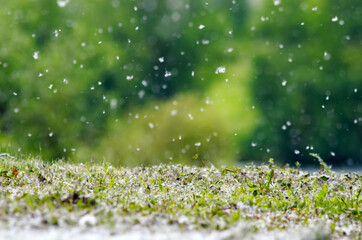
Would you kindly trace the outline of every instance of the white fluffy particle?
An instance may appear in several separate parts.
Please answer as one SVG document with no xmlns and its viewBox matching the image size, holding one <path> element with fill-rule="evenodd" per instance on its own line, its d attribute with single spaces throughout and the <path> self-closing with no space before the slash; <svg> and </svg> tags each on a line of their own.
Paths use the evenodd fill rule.
<svg viewBox="0 0 362 240">
<path fill-rule="evenodd" d="M 33 57 L 35 60 L 39 59 L 39 51 L 37 51 L 33 53 Z"/>
<path fill-rule="evenodd" d="M 226 70 L 225 66 L 221 66 L 217 68 L 215 72 L 217 74 L 221 73 L 225 73 L 226 71 Z"/>
<path fill-rule="evenodd" d="M 171 76 L 171 72 L 167 71 L 166 71 L 164 76 L 167 77 Z"/>
<path fill-rule="evenodd" d="M 79 219 L 79 222 L 78 222 L 80 226 L 85 227 L 92 227 L 96 225 L 97 223 L 97 219 L 94 215 L 88 214 L 86 215 L 85 215 Z"/>
<path fill-rule="evenodd" d="M 57 0 L 57 2 L 58 6 L 62 8 L 63 7 L 64 7 L 68 4 L 70 0 Z"/>
<path fill-rule="evenodd" d="M 171 116 L 173 116 L 177 115 L 177 110 L 172 110 L 171 112 Z"/>
<path fill-rule="evenodd" d="M 138 93 L 139 98 L 142 99 L 143 99 L 143 98 L 145 95 L 145 91 L 144 90 L 140 90 Z"/>
<path fill-rule="evenodd" d="M 275 6 L 278 6 L 281 2 L 281 0 L 274 0 L 274 2 L 273 2 Z"/>
</svg>

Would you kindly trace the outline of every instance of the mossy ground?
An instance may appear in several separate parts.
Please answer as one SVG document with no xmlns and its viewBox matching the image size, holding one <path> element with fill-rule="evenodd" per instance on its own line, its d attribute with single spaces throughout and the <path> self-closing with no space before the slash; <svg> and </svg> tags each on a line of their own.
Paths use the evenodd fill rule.
<svg viewBox="0 0 362 240">
<path fill-rule="evenodd" d="M 315 234 L 325 239 L 361 239 L 362 221 L 362 198 L 361 194 L 362 176 L 358 173 L 336 173 L 326 167 L 315 173 L 308 173 L 296 168 L 287 167 L 279 168 L 272 162 L 261 166 L 250 165 L 239 167 L 194 167 L 178 165 L 160 165 L 147 167 L 125 168 L 115 168 L 106 164 L 101 165 L 83 164 L 71 164 L 62 162 L 48 163 L 38 160 L 29 159 L 25 160 L 4 157 L 0 161 L 0 228 L 25 227 L 46 228 L 50 227 L 65 228 L 80 226 L 88 228 L 106 227 L 116 232 L 126 232 L 136 226 L 149 229 L 155 226 L 169 226 L 188 231 L 225 231 L 247 225 L 249 234 L 267 233 L 274 231 L 286 232 L 292 229 L 312 228 L 316 226 L 323 226 Z M 229 239 L 244 239 L 242 234 L 237 236 L 229 235 Z"/>
</svg>

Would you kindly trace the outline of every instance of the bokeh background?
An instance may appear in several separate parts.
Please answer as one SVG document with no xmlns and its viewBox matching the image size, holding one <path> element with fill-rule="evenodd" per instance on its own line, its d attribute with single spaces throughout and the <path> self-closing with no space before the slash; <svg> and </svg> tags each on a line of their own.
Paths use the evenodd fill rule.
<svg viewBox="0 0 362 240">
<path fill-rule="evenodd" d="M 76 161 L 106 161 L 116 165 L 133 165 L 165 163 L 203 164 L 208 163 L 234 165 L 245 161 L 262 162 L 272 158 L 281 163 L 314 163 L 308 153 L 317 153 L 329 164 L 351 166 L 362 165 L 362 1 L 352 0 L 289 1 L 279 0 L 138 0 L 51 0 L 0 0 L 0 151 L 16 154 L 41 156 L 45 160 L 62 159 Z"/>
</svg>

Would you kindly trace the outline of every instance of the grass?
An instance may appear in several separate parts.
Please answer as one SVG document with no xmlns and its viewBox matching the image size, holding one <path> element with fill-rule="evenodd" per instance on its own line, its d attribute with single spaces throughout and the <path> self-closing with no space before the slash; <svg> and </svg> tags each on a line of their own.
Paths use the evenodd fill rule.
<svg viewBox="0 0 362 240">
<path fill-rule="evenodd" d="M 0 227 L 18 227 L 29 226 L 32 221 L 44 227 L 51 226 L 66 227 L 83 225 L 90 227 L 104 226 L 119 231 L 126 231 L 136 225 L 147 227 L 158 225 L 176 226 L 184 230 L 217 231 L 232 229 L 243 223 L 248 224 L 248 229 L 254 233 L 273 231 L 285 231 L 302 227 L 310 228 L 316 225 L 323 225 L 323 239 L 361 239 L 362 219 L 362 198 L 361 194 L 362 176 L 357 173 L 337 173 L 323 165 L 320 171 L 315 173 L 308 173 L 299 169 L 300 165 L 295 168 L 287 166 L 283 168 L 277 167 L 272 160 L 267 164 L 259 166 L 249 165 L 242 167 L 194 167 L 178 165 L 160 165 L 147 167 L 125 168 L 115 168 L 106 164 L 101 165 L 83 164 L 70 164 L 62 162 L 48 163 L 39 160 L 29 159 L 25 160 L 3 157 L 0 161 Z"/>
</svg>

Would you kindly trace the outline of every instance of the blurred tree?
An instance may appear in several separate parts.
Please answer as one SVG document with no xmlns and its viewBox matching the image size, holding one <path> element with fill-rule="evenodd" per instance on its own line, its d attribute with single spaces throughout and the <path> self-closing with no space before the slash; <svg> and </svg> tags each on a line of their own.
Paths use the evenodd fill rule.
<svg viewBox="0 0 362 240">
<path fill-rule="evenodd" d="M 350 0 L 344 1 L 323 0 L 317 3 L 312 1 L 275 1 L 263 1 L 263 5 L 255 15 L 252 24 L 252 37 L 256 51 L 254 57 L 256 68 L 256 74 L 254 84 L 254 93 L 264 117 L 260 120 L 258 129 L 250 140 L 256 144 L 250 147 L 249 152 L 244 158 L 258 159 L 272 156 L 285 162 L 290 161 L 308 162 L 307 152 L 317 152 L 330 163 L 345 164 L 362 163 L 362 150 L 361 146 L 362 138 L 362 97 L 361 93 L 362 85 L 361 59 L 362 2 Z"/>
<path fill-rule="evenodd" d="M 232 56 L 224 54 L 230 42 L 241 36 L 246 16 L 246 1 L 241 2 L 216 0 L 195 2 L 187 0 L 111 1 L 59 1 L 49 2 L 44 0 L 36 1 L 15 0 L 10 2 L 2 2 L 0 29 L 1 52 L 0 57 L 4 71 L 0 72 L 2 80 L 0 84 L 0 127 L 2 136 L 12 136 L 14 149 L 21 148 L 23 152 L 40 152 L 45 159 L 68 157 L 70 153 L 84 145 L 93 148 L 113 130 L 108 125 L 109 119 L 122 118 L 134 107 L 156 99 L 170 98 L 183 91 L 189 91 L 201 97 L 212 84 L 220 79 L 215 73 L 216 68 L 234 60 Z M 0 142 L 10 141 L 7 137 L 1 137 Z"/>
</svg>

